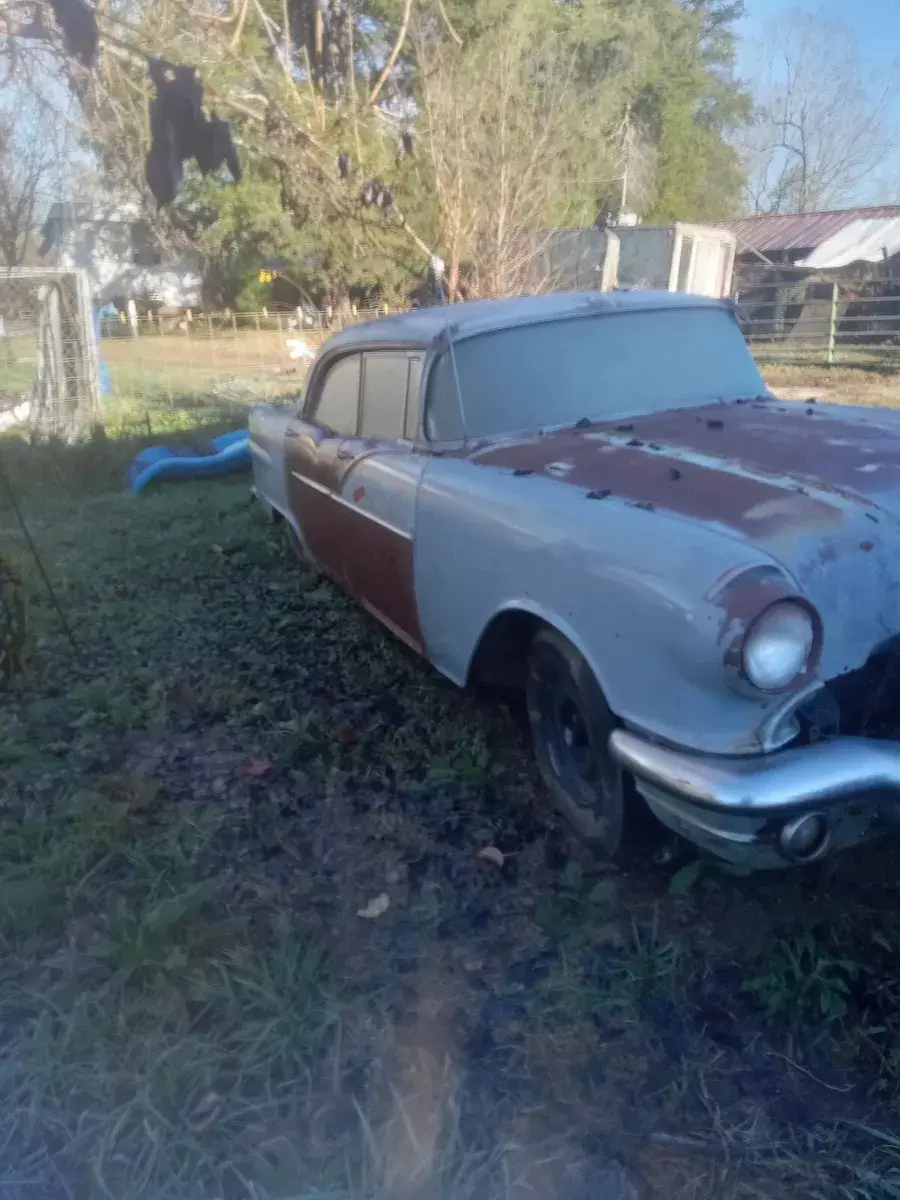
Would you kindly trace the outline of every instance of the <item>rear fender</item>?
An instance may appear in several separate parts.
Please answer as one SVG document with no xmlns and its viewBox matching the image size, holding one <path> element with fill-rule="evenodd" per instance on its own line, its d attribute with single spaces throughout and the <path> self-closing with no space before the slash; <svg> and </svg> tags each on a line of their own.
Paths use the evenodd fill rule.
<svg viewBox="0 0 900 1200">
<path fill-rule="evenodd" d="M 255 496 L 269 517 L 285 520 L 300 538 L 299 527 L 288 500 L 284 443 L 285 432 L 297 415 L 293 406 L 253 405 L 250 410 L 248 421 Z"/>
</svg>

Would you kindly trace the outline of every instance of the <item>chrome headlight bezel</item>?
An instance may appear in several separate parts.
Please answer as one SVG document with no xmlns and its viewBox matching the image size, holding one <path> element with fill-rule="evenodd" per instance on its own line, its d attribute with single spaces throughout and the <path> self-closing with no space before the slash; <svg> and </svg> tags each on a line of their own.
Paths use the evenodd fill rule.
<svg viewBox="0 0 900 1200">
<path fill-rule="evenodd" d="M 817 657 L 821 638 L 819 618 L 811 606 L 796 598 L 785 598 L 774 601 L 755 617 L 746 630 L 740 647 L 740 668 L 742 677 L 757 691 L 767 694 L 777 694 L 789 691 L 807 679 Z"/>
</svg>

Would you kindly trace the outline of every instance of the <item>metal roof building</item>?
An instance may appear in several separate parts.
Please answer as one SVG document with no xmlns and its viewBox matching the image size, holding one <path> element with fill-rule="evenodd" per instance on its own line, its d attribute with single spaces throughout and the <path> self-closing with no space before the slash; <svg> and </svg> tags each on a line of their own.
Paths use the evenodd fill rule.
<svg viewBox="0 0 900 1200">
<path fill-rule="evenodd" d="M 798 264 L 838 234 L 843 234 L 842 247 L 846 253 L 847 228 L 855 223 L 865 224 L 867 236 L 871 243 L 873 222 L 895 222 L 900 220 L 900 204 L 883 206 L 849 208 L 840 210 L 794 214 L 765 214 L 726 220 L 715 223 L 720 227 L 731 231 L 737 239 L 737 252 L 739 257 L 763 257 L 773 262 Z"/>
</svg>

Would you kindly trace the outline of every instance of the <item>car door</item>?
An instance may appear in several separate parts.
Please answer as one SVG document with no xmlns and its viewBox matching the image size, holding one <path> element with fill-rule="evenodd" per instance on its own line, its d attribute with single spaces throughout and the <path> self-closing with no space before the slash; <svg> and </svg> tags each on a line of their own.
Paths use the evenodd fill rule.
<svg viewBox="0 0 900 1200">
<path fill-rule="evenodd" d="M 425 460 L 414 448 L 419 418 L 420 355 L 402 350 L 378 350 L 363 354 L 359 438 L 344 445 L 353 452 L 340 482 L 339 501 L 347 517 L 344 529 L 344 567 L 347 587 L 358 600 L 410 646 L 423 653 L 423 643 L 414 588 L 413 562 L 416 495 Z"/>
<path fill-rule="evenodd" d="M 353 457 L 353 452 L 343 447 L 357 435 L 362 361 L 357 352 L 326 363 L 312 378 L 303 411 L 288 427 L 285 436 L 285 465 L 288 496 L 305 552 L 313 563 L 338 582 L 345 584 L 342 524 L 346 521 L 344 507 L 337 499 L 342 478 Z"/>
</svg>

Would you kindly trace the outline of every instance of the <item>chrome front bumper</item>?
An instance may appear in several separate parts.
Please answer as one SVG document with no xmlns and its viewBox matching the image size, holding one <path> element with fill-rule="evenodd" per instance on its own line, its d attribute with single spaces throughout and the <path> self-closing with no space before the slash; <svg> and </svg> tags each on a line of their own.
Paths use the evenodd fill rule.
<svg viewBox="0 0 900 1200">
<path fill-rule="evenodd" d="M 657 745 L 627 730 L 616 730 L 610 738 L 610 751 L 619 763 L 634 775 L 639 789 L 659 819 L 670 828 L 723 858 L 753 866 L 786 866 L 791 860 L 780 847 L 779 838 L 786 824 L 804 812 L 818 811 L 828 820 L 829 836 L 820 853 L 854 844 L 883 827 L 896 826 L 900 812 L 900 743 L 848 737 L 752 757 L 736 758 L 701 755 Z"/>
</svg>

